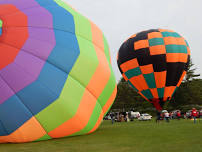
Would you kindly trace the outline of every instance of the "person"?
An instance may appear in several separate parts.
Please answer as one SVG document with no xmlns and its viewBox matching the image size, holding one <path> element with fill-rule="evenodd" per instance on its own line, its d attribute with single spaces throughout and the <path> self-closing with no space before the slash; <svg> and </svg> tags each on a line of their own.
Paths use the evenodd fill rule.
<svg viewBox="0 0 202 152">
<path fill-rule="evenodd" d="M 117 121 L 118 122 L 120 122 L 120 113 L 118 111 L 116 115 Z"/>
<path fill-rule="evenodd" d="M 200 110 L 199 113 L 199 122 L 201 120 L 202 116 L 202 110 Z"/>
<path fill-rule="evenodd" d="M 165 112 L 164 115 L 166 122 L 169 122 L 169 113 L 167 112 Z"/>
<path fill-rule="evenodd" d="M 192 108 L 191 115 L 194 120 L 194 123 L 196 123 L 197 111 L 195 108 Z"/>
<path fill-rule="evenodd" d="M 123 113 L 119 112 L 119 122 L 121 122 L 122 114 Z"/>
<path fill-rule="evenodd" d="M 159 122 L 161 118 L 161 111 L 158 110 L 157 112 L 156 123 L 160 123 Z"/>
<path fill-rule="evenodd" d="M 125 120 L 123 112 L 121 115 L 121 122 L 124 122 Z"/>
<path fill-rule="evenodd" d="M 184 115 L 184 119 L 187 119 L 186 114 L 185 112 Z"/>
<path fill-rule="evenodd" d="M 173 112 L 171 112 L 169 113 L 170 119 L 173 119 Z"/>
<path fill-rule="evenodd" d="M 180 120 L 181 115 L 180 111 L 177 111 L 176 116 L 177 114 L 177 119 Z"/>
<path fill-rule="evenodd" d="M 113 124 L 114 124 L 115 116 L 113 112 L 111 112 L 110 115 L 112 123 Z"/>
<path fill-rule="evenodd" d="M 126 116 L 125 121 L 128 122 L 130 121 L 128 114 L 126 112 Z"/>
</svg>

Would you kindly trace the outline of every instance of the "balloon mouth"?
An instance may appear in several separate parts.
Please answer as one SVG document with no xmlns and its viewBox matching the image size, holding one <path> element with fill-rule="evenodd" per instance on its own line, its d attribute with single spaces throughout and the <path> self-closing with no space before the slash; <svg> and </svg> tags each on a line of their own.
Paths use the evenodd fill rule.
<svg viewBox="0 0 202 152">
<path fill-rule="evenodd" d="M 0 18 L 0 37 L 2 35 L 3 31 L 2 30 L 3 22 Z"/>
<path fill-rule="evenodd" d="M 168 101 L 172 98 L 169 97 L 167 98 L 153 99 L 150 101 L 156 109 L 158 111 L 162 111 L 163 109 L 163 107 L 166 101 Z"/>
</svg>

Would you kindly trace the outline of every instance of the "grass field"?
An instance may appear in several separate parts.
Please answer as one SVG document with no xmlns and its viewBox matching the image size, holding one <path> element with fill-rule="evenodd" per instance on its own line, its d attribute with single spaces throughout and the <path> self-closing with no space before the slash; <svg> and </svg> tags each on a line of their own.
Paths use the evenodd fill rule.
<svg viewBox="0 0 202 152">
<path fill-rule="evenodd" d="M 202 152 L 202 121 L 194 125 L 192 120 L 173 120 L 169 123 L 163 122 L 157 124 L 153 121 L 141 122 L 137 121 L 133 122 L 129 122 L 115 123 L 113 126 L 110 121 L 104 121 L 98 130 L 94 133 L 89 135 L 58 139 L 46 141 L 30 143 L 20 144 L 0 144 L 0 152 Z"/>
</svg>

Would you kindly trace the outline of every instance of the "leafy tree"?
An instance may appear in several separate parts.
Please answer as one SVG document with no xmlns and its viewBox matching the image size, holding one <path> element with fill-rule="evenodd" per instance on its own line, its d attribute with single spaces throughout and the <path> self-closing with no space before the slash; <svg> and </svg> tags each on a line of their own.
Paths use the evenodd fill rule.
<svg viewBox="0 0 202 152">
<path fill-rule="evenodd" d="M 188 65 L 187 72 L 187 73 L 184 80 L 180 86 L 177 90 L 173 97 L 171 101 L 170 107 L 179 109 L 184 106 L 189 105 L 202 105 L 202 80 L 198 78 L 201 75 L 199 74 L 195 74 L 196 68 L 192 68 L 195 66 L 194 65 L 191 59 Z"/>
<path fill-rule="evenodd" d="M 188 83 L 189 82 L 200 76 L 200 74 L 195 74 L 196 68 L 193 68 L 194 65 L 191 58 L 190 61 L 187 67 L 187 71 L 184 82 Z"/>
</svg>

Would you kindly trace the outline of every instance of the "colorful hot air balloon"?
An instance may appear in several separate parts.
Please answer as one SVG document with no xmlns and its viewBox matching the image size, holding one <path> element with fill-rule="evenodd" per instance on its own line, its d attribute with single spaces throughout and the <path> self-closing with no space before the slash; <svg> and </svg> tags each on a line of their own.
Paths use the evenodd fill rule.
<svg viewBox="0 0 202 152">
<path fill-rule="evenodd" d="M 175 91 L 180 85 L 186 73 L 189 60 L 190 56 L 190 50 L 187 41 L 181 36 L 177 33 L 173 31 L 169 30 L 157 29 L 152 29 L 150 30 L 141 32 L 136 34 L 132 36 L 126 41 L 122 45 L 119 50 L 118 57 L 118 65 L 124 79 L 141 95 L 155 106 L 157 110 L 161 110 L 165 102 L 170 100 L 172 96 Z"/>
<path fill-rule="evenodd" d="M 107 42 L 101 31 L 97 26 L 74 10 L 61 0 L 0 0 L 0 18 L 2 25 L 2 32 L 0 38 L 0 143 L 9 142 L 24 142 L 35 141 L 85 134 L 95 131 L 100 124 L 103 117 L 109 109 L 116 95 L 116 84 L 115 79 L 110 62 L 110 55 Z"/>
</svg>

